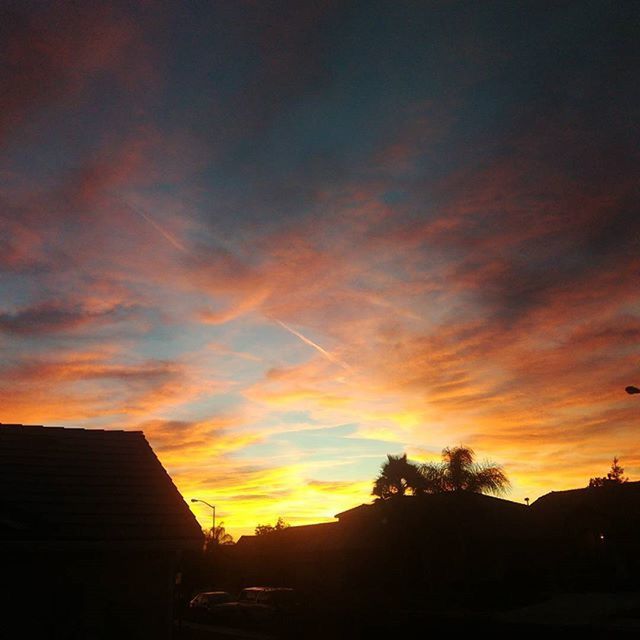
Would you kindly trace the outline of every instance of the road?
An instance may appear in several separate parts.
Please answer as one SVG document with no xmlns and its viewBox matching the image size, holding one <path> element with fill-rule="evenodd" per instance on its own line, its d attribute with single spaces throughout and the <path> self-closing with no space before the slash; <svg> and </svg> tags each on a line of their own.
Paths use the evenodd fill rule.
<svg viewBox="0 0 640 640">
<path fill-rule="evenodd" d="M 174 631 L 173 640 L 275 640 L 273 636 L 251 630 L 202 624 L 198 623 L 185 621 L 178 626 L 174 627 Z"/>
</svg>

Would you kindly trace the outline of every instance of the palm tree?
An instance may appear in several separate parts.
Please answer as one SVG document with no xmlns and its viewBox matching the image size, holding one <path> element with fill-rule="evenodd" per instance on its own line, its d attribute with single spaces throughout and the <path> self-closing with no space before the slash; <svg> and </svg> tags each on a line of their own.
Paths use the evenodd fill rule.
<svg viewBox="0 0 640 640">
<path fill-rule="evenodd" d="M 474 462 L 474 451 L 467 447 L 446 448 L 442 451 L 443 463 L 428 463 L 420 466 L 420 471 L 426 482 L 425 492 L 434 493 L 454 491 L 466 491 L 478 493 L 485 493 L 502 494 L 508 490 L 510 483 L 501 467 L 497 465 L 487 462 L 480 464 Z"/>
<path fill-rule="evenodd" d="M 205 532 L 205 540 L 204 545 L 205 551 L 210 551 L 220 545 L 227 545 L 234 544 L 233 537 L 228 533 L 223 525 L 222 521 L 215 529 L 210 529 Z"/>
<path fill-rule="evenodd" d="M 406 453 L 400 456 L 387 455 L 387 461 L 382 465 L 380 474 L 374 483 L 372 494 L 382 499 L 405 495 L 407 492 L 416 493 L 420 492 L 425 484 L 425 480 L 417 465 L 408 461 Z"/>
</svg>

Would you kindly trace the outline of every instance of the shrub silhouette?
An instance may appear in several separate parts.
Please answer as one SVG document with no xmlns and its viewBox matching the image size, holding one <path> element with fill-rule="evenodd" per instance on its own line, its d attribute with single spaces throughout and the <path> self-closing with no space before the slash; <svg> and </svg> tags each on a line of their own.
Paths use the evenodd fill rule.
<svg viewBox="0 0 640 640">
<path fill-rule="evenodd" d="M 255 531 L 256 536 L 268 535 L 287 528 L 291 525 L 287 524 L 282 517 L 279 517 L 275 525 L 268 524 L 264 525 L 260 524 L 256 526 Z"/>
<path fill-rule="evenodd" d="M 595 477 L 590 479 L 589 484 L 590 488 L 610 485 L 621 484 L 628 481 L 628 478 L 623 476 L 624 470 L 619 464 L 619 459 L 614 456 L 611 468 L 606 477 Z"/>
</svg>

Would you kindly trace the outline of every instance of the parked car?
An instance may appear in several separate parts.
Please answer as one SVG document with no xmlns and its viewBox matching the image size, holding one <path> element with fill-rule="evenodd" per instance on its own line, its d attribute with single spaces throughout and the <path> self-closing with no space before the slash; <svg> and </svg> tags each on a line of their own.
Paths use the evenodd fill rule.
<svg viewBox="0 0 640 640">
<path fill-rule="evenodd" d="M 249 587 L 241 590 L 238 600 L 241 609 L 253 622 L 266 622 L 283 621 L 296 614 L 299 608 L 298 596 L 294 589 L 282 587 Z"/>
<path fill-rule="evenodd" d="M 221 607 L 233 601 L 232 597 L 228 592 L 222 591 L 199 592 L 190 602 L 188 607 L 189 613 L 189 617 L 195 620 L 210 621 L 219 617 L 221 612 Z"/>
</svg>

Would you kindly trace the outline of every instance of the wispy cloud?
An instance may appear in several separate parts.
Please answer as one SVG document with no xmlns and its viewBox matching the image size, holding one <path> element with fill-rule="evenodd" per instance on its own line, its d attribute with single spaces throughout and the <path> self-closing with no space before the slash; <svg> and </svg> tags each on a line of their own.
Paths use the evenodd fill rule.
<svg viewBox="0 0 640 640">
<path fill-rule="evenodd" d="M 637 404 L 622 389 L 640 382 L 638 279 L 640 268 L 635 106 L 640 98 L 629 64 L 635 50 L 632 9 L 620 3 L 603 12 L 597 3 L 528 8 L 528 20 L 501 5 L 477 3 L 472 7 L 379 4 L 364 12 L 332 4 L 281 11 L 274 21 L 268 10 L 245 3 L 225 3 L 214 11 L 204 2 L 187 15 L 143 3 L 89 9 L 63 2 L 2 7 L 0 48 L 7 68 L 0 81 L 5 102 L 0 117 L 0 337 L 0 420 L 143 429 L 183 490 L 218 504 L 230 528 L 244 530 L 282 515 L 292 522 L 313 522 L 367 499 L 383 453 L 406 451 L 422 460 L 437 457 L 442 446 L 463 442 L 506 466 L 515 499 L 584 484 L 618 454 L 632 477 L 640 475 L 636 431 Z"/>
</svg>

